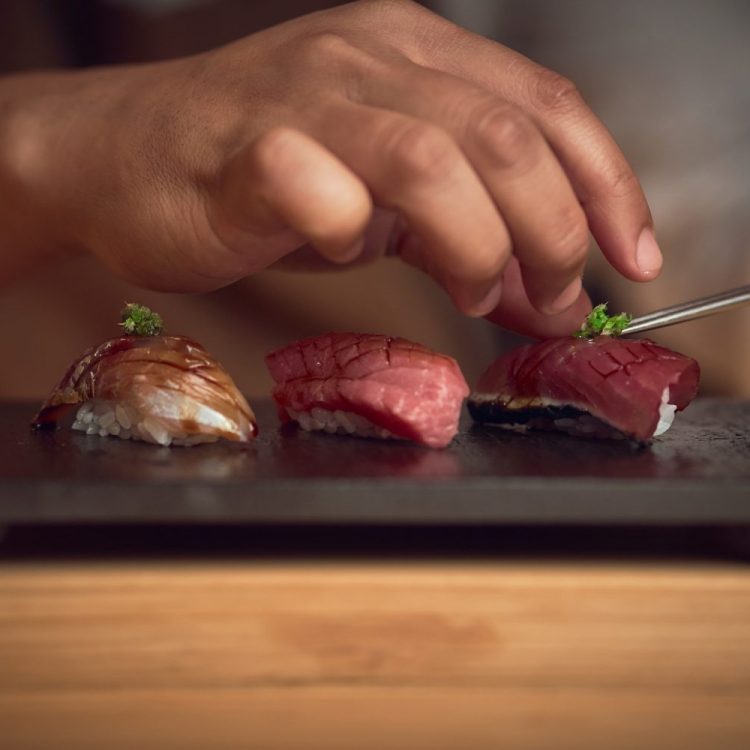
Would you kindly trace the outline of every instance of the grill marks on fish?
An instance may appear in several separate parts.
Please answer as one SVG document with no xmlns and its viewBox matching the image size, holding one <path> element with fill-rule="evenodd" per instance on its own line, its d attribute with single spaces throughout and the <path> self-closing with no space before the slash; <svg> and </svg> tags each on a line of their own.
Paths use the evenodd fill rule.
<svg viewBox="0 0 750 750">
<path fill-rule="evenodd" d="M 604 424 L 638 441 L 648 441 L 664 423 L 665 393 L 678 411 L 686 407 L 697 392 L 699 369 L 696 361 L 646 340 L 626 340 L 609 337 L 584 340 L 565 337 L 520 347 L 495 361 L 480 378 L 476 393 L 470 398 L 470 409 L 476 420 L 509 423 L 526 423 L 541 426 L 546 418 L 536 413 L 525 419 L 523 413 L 532 404 L 519 401 L 531 398 L 534 407 L 553 408 L 569 406 L 586 415 L 591 415 Z M 554 428 L 559 428 L 553 414 L 547 421 Z"/>
<path fill-rule="evenodd" d="M 304 378 L 316 378 L 325 379 L 333 377 L 357 379 L 394 366 L 434 367 L 436 361 L 442 361 L 446 366 L 459 370 L 453 358 L 433 352 L 425 347 L 400 338 L 376 335 L 342 334 L 327 334 L 322 336 L 299 341 L 268 355 L 266 359 L 268 366 L 274 370 L 273 374 L 284 382 Z"/>
<path fill-rule="evenodd" d="M 655 351 L 648 341 L 642 341 L 638 348 L 626 345 L 609 349 L 590 359 L 588 364 L 600 377 L 607 378 L 624 370 L 626 375 L 633 375 L 632 368 L 644 363 L 660 359 L 659 350 Z"/>
<path fill-rule="evenodd" d="M 355 433 L 381 437 L 386 433 L 435 447 L 447 445 L 455 434 L 462 400 L 468 393 L 468 388 L 457 364 L 452 358 L 431 351 L 425 347 L 403 339 L 378 335 L 334 333 L 300 341 L 269 354 L 266 363 L 276 383 L 273 393 L 282 421 L 295 420 L 308 429 L 336 430 L 332 419 L 349 420 L 341 425 L 343 432 L 352 433 L 349 415 L 362 418 L 366 423 L 358 421 Z M 326 419 L 300 419 L 300 414 L 312 414 L 315 409 L 326 414 Z"/>
</svg>

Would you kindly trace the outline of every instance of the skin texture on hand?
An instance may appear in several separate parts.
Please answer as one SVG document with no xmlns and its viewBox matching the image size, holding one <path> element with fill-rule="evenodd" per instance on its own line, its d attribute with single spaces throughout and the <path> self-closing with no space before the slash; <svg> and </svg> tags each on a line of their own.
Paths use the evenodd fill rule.
<svg viewBox="0 0 750 750">
<path fill-rule="evenodd" d="M 299 267 L 366 262 L 390 253 L 425 271 L 446 289 L 459 309 L 533 336 L 567 333 L 578 325 L 591 305 L 580 283 L 591 231 L 609 262 L 625 277 L 638 281 L 654 277 L 662 265 L 648 208 L 638 181 L 617 146 L 569 81 L 502 46 L 463 30 L 407 0 L 367 0 L 296 19 L 205 54 L 156 64 L 13 77 L 0 83 L 0 243 L 4 273 L 47 255 L 91 252 L 126 279 L 148 288 L 167 291 L 209 291 L 278 263 Z"/>
</svg>

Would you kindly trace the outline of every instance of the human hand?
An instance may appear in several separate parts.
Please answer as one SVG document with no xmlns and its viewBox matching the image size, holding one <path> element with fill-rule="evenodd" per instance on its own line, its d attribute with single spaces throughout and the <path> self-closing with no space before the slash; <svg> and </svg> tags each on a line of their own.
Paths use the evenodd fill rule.
<svg viewBox="0 0 750 750">
<path fill-rule="evenodd" d="M 367 0 L 293 20 L 203 55 L 155 64 L 41 77 L 34 103 L 14 120 L 26 160 L 15 163 L 25 188 L 24 213 L 46 217 L 36 241 L 94 253 L 125 278 L 152 289 L 207 292 L 286 259 L 308 263 L 311 249 L 331 263 L 349 263 L 394 253 L 442 283 L 460 309 L 526 333 L 550 335 L 576 327 L 591 304 L 579 285 L 591 231 L 611 265 L 631 280 L 645 280 L 657 275 L 662 261 L 651 232 L 652 221 L 641 187 L 620 150 L 569 81 L 504 47 L 460 29 L 408 0 Z"/>
</svg>

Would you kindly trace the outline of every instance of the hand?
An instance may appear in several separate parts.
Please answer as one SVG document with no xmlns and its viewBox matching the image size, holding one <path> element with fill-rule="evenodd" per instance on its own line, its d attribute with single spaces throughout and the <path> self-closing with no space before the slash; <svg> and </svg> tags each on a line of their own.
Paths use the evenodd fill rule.
<svg viewBox="0 0 750 750">
<path fill-rule="evenodd" d="M 408 0 L 367 0 L 293 20 L 206 54 L 157 64 L 24 78 L 26 91 L 36 91 L 33 100 L 11 122 L 26 159 L 15 166 L 24 187 L 23 215 L 45 217 L 37 242 L 94 253 L 128 280 L 159 290 L 204 291 L 220 287 L 285 259 L 307 264 L 313 253 L 331 263 L 361 262 L 390 252 L 434 276 L 464 313 L 484 316 L 523 333 L 552 334 L 576 327 L 591 305 L 580 284 L 591 231 L 611 264 L 630 280 L 646 280 L 658 274 L 662 260 L 651 231 L 652 220 L 638 180 L 611 137 L 569 81 L 502 46 L 462 30 Z"/>
</svg>

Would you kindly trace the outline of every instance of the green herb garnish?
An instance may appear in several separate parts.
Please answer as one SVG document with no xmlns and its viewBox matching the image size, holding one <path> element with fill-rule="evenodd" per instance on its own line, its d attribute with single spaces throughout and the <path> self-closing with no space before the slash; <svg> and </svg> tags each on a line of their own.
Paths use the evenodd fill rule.
<svg viewBox="0 0 750 750">
<path fill-rule="evenodd" d="M 627 313 L 621 313 L 611 316 L 607 315 L 607 303 L 603 303 L 594 307 L 591 312 L 584 320 L 579 330 L 573 333 L 574 337 L 591 339 L 601 335 L 608 336 L 620 336 L 632 319 L 631 315 Z"/>
<path fill-rule="evenodd" d="M 121 322 L 119 324 L 127 335 L 142 336 L 156 336 L 161 334 L 163 329 L 162 317 L 145 306 L 134 303 L 127 303 L 121 312 Z"/>
</svg>

